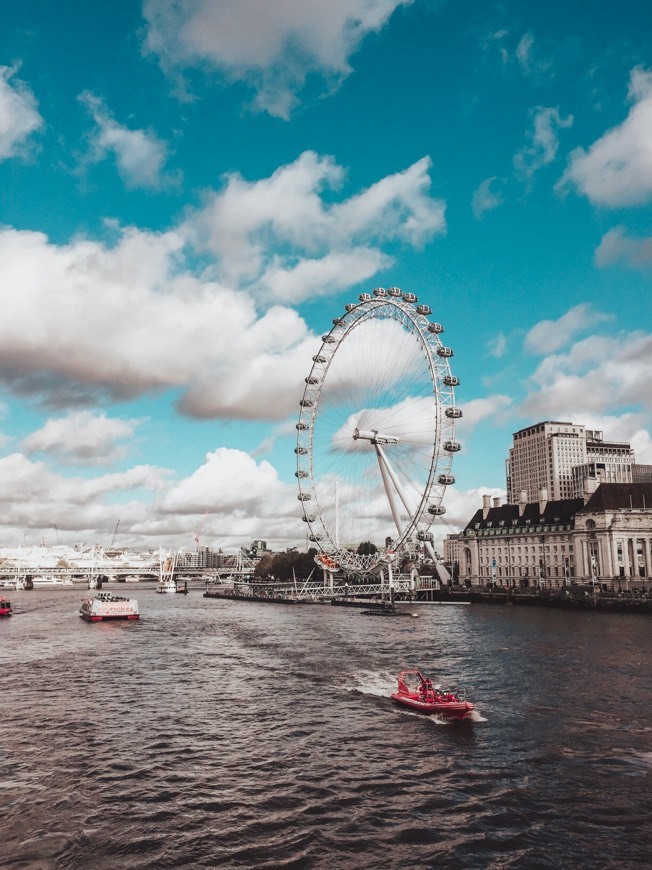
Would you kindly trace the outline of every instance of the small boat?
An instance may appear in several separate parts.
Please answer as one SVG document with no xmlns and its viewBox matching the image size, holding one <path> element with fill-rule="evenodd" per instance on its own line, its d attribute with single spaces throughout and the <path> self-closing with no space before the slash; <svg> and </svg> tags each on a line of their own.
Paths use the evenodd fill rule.
<svg viewBox="0 0 652 870">
<path fill-rule="evenodd" d="M 7 617 L 12 615 L 12 611 L 10 602 L 5 596 L 0 596 L 0 617 Z"/>
<path fill-rule="evenodd" d="M 395 604 L 386 602 L 382 602 L 377 605 L 372 605 L 370 609 L 361 610 L 361 615 L 372 616 L 401 617 L 417 617 L 418 613 L 403 609 Z"/>
<path fill-rule="evenodd" d="M 177 585 L 174 577 L 174 573 L 176 562 L 176 554 L 171 557 L 163 558 L 162 549 L 160 554 L 159 579 L 155 592 L 159 593 L 166 594 L 170 593 L 174 595 L 177 591 Z"/>
<path fill-rule="evenodd" d="M 464 693 L 460 691 L 455 692 L 443 689 L 439 686 L 435 688 L 430 680 L 417 670 L 403 670 L 398 677 L 398 691 L 392 694 L 391 698 L 398 703 L 412 710 L 428 714 L 438 714 L 445 717 L 461 720 L 469 718 L 474 708 L 473 704 L 465 700 Z"/>
<path fill-rule="evenodd" d="M 94 596 L 83 600 L 79 611 L 82 618 L 90 622 L 114 620 L 136 620 L 140 618 L 137 600 L 113 594 L 109 592 L 100 592 Z"/>
</svg>

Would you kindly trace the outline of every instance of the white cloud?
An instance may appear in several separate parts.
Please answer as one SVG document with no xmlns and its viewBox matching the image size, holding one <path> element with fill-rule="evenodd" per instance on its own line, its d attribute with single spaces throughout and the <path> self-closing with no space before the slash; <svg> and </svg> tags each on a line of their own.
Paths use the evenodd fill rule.
<svg viewBox="0 0 652 870">
<path fill-rule="evenodd" d="M 628 96 L 632 106 L 627 117 L 623 122 L 606 133 L 586 150 L 579 148 L 571 153 L 567 169 L 559 183 L 560 187 L 571 183 L 595 204 L 612 207 L 637 205 L 649 202 L 652 195 L 652 73 L 638 66 L 631 72 Z"/>
<path fill-rule="evenodd" d="M 89 135 L 91 149 L 85 160 L 91 162 L 98 162 L 105 159 L 110 153 L 114 156 L 119 173 L 128 188 L 140 187 L 158 189 L 164 180 L 162 173 L 167 157 L 167 147 L 154 133 L 139 129 L 133 130 L 119 124 L 115 121 L 100 98 L 88 92 L 83 92 L 79 98 L 92 115 L 96 127 Z"/>
<path fill-rule="evenodd" d="M 646 270 L 652 267 L 652 237 L 636 239 L 627 237 L 625 228 L 621 226 L 609 230 L 603 237 L 595 253 L 595 261 L 598 266 L 602 267 L 623 261 L 630 269 Z"/>
<path fill-rule="evenodd" d="M 522 416 L 537 419 L 568 417 L 582 419 L 605 414 L 608 409 L 622 408 L 626 410 L 637 408 L 643 409 L 648 416 L 652 409 L 652 335 L 641 331 L 615 335 L 591 336 L 576 343 L 564 354 L 555 354 L 542 361 L 530 379 L 531 389 L 519 409 Z"/>
<path fill-rule="evenodd" d="M 255 92 L 254 108 L 287 119 L 297 104 L 308 78 L 317 75 L 331 91 L 352 71 L 349 60 L 367 34 L 380 31 L 397 7 L 409 4 L 412 0 L 318 0 L 268 0 L 263 4 L 249 0 L 222 0 L 218 3 L 207 0 L 187 0 L 184 4 L 171 0 L 144 0 L 143 14 L 147 24 L 145 49 L 159 56 L 163 69 L 174 72 L 189 66 L 212 67 L 221 70 L 228 80 L 245 81 Z"/>
<path fill-rule="evenodd" d="M 528 72 L 530 70 L 532 63 L 532 51 L 534 43 L 534 39 L 531 33 L 526 33 L 521 38 L 516 48 L 515 55 L 518 62 L 524 71 Z"/>
<path fill-rule="evenodd" d="M 182 395 L 201 379 L 214 380 L 212 415 L 242 410 L 229 404 L 230 378 L 242 366 L 261 371 L 265 361 L 282 359 L 285 354 L 293 354 L 308 334 L 302 319 L 291 309 L 275 308 L 258 317 L 252 300 L 246 295 L 175 272 L 176 258 L 180 253 L 181 240 L 174 232 L 158 235 L 130 230 L 124 230 L 113 248 L 80 239 L 66 246 L 51 245 L 43 234 L 10 230 L 0 231 L 0 300 L 4 317 L 0 320 L 0 376 L 15 393 L 42 396 L 51 404 L 60 407 L 91 400 L 99 394 L 122 399 L 176 387 Z M 286 368 L 283 381 L 274 386 L 281 396 L 290 388 L 279 408 L 263 399 L 258 411 L 263 418 L 282 418 L 293 406 L 293 387 L 302 380 Z M 240 395 L 244 416 L 255 416 L 252 393 Z M 261 379 L 249 386 L 257 394 Z M 192 402 L 187 399 L 185 406 L 190 413 Z"/>
<path fill-rule="evenodd" d="M 106 465 L 111 464 L 124 457 L 128 450 L 127 445 L 119 443 L 132 438 L 138 421 L 107 417 L 105 414 L 95 414 L 88 411 L 76 411 L 64 417 L 47 420 L 43 427 L 33 433 L 23 440 L 22 448 L 29 454 L 42 452 L 57 457 L 63 464 L 96 465 Z"/>
<path fill-rule="evenodd" d="M 281 257 L 275 255 L 258 282 L 262 292 L 285 303 L 291 304 L 300 302 L 307 298 L 334 294 L 340 290 L 369 279 L 378 272 L 389 267 L 393 262 L 391 258 L 378 250 L 358 247 L 354 250 L 329 253 L 318 259 L 304 259 L 293 266 L 284 265 Z"/>
<path fill-rule="evenodd" d="M 249 454 L 239 450 L 221 447 L 206 456 L 206 462 L 191 475 L 169 490 L 158 504 L 160 511 L 182 514 L 198 514 L 209 510 L 212 517 L 220 515 L 245 515 L 259 517 L 275 515 L 280 508 L 286 516 L 290 507 L 294 515 L 301 513 L 297 509 L 296 488 L 281 482 L 274 467 L 267 461 L 256 462 Z"/>
<path fill-rule="evenodd" d="M 44 462 L 33 462 L 19 452 L 0 458 L 0 503 L 4 512 L 22 504 L 46 504 L 52 506 L 74 505 L 86 509 L 95 502 L 100 502 L 107 496 L 117 493 L 123 494 L 128 491 L 144 489 L 156 491 L 164 485 L 166 472 L 147 465 L 133 467 L 127 471 L 103 475 L 94 478 L 64 477 L 51 471 Z"/>
<path fill-rule="evenodd" d="M 563 347 L 578 333 L 585 332 L 596 324 L 614 319 L 610 316 L 593 310 L 590 304 L 582 303 L 570 309 L 570 310 L 556 320 L 547 320 L 541 321 L 531 328 L 525 337 L 524 343 L 526 351 L 536 354 L 548 354 L 553 353 Z"/>
<path fill-rule="evenodd" d="M 190 215 L 181 231 L 200 250 L 209 251 L 216 259 L 216 274 L 221 281 L 246 285 L 263 296 L 295 302 L 364 280 L 391 262 L 377 247 L 381 243 L 397 240 L 416 247 L 445 230 L 445 204 L 429 195 L 429 158 L 423 158 L 402 172 L 385 177 L 362 192 L 338 203 L 327 203 L 321 192 L 342 185 L 345 171 L 330 158 L 306 151 L 294 163 L 278 168 L 271 177 L 250 183 L 236 175 L 227 176 L 223 190 L 207 197 L 204 207 Z M 280 250 L 290 250 L 282 256 Z"/>
<path fill-rule="evenodd" d="M 527 135 L 531 143 L 522 149 L 514 156 L 514 166 L 519 176 L 530 183 L 538 170 L 553 161 L 558 151 L 559 142 L 557 133 L 559 129 L 569 128 L 573 122 L 572 114 L 562 118 L 557 107 L 538 107 L 530 112 L 533 119 L 533 128 Z"/>
<path fill-rule="evenodd" d="M 30 89 L 18 80 L 14 81 L 12 86 L 11 80 L 17 69 L 0 66 L 0 160 L 4 160 L 16 155 L 25 144 L 30 135 L 43 126 L 43 120 L 38 111 L 38 105 L 36 99 Z"/>
<path fill-rule="evenodd" d="M 458 423 L 459 430 L 467 436 L 470 430 L 494 417 L 501 417 L 510 407 L 512 403 L 511 397 L 500 394 L 496 394 L 485 397 L 471 400 L 462 404 L 463 416 Z"/>
<path fill-rule="evenodd" d="M 494 176 L 484 180 L 473 193 L 472 202 L 472 210 L 476 219 L 480 219 L 485 213 L 498 207 L 504 202 L 504 198 L 501 180 Z"/>
<path fill-rule="evenodd" d="M 491 355 L 497 358 L 501 358 L 507 353 L 508 345 L 508 338 L 502 333 L 497 333 L 487 344 L 487 349 Z"/>
<path fill-rule="evenodd" d="M 393 263 L 380 246 L 398 240 L 415 246 L 445 228 L 442 203 L 427 196 L 429 161 L 425 159 L 345 200 L 327 204 L 321 196 L 322 186 L 339 182 L 344 172 L 332 160 L 309 153 L 260 182 L 249 183 L 237 178 L 227 178 L 223 191 L 212 195 L 205 206 L 188 214 L 180 227 L 159 234 L 106 224 L 113 245 L 78 238 L 65 245 L 54 245 L 41 233 L 0 228 L 0 379 L 17 394 L 38 396 L 56 408 L 68 408 L 100 398 L 125 399 L 173 388 L 177 391 L 179 409 L 194 416 L 282 419 L 295 409 L 303 387 L 305 362 L 314 352 L 314 341 L 301 317 L 291 308 L 273 304 L 276 298 L 293 303 L 353 286 Z M 201 277 L 197 277 L 196 251 L 202 255 Z"/>
</svg>

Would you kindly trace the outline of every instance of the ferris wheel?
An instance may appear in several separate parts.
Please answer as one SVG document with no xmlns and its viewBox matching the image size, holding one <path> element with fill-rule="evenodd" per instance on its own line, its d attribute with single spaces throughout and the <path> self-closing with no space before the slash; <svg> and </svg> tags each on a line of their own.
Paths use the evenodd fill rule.
<svg viewBox="0 0 652 870">
<path fill-rule="evenodd" d="M 334 319 L 331 331 L 325 334 L 306 381 L 297 428 L 297 476 L 304 521 L 308 526 L 308 539 L 318 545 L 324 566 L 365 572 L 402 554 L 425 552 L 433 557 L 431 523 L 445 512 L 442 502 L 447 487 L 455 482 L 451 470 L 453 456 L 461 449 L 455 437 L 455 421 L 463 415 L 455 404 L 454 389 L 460 382 L 451 372 L 449 361 L 454 351 L 441 342 L 442 324 L 429 321 L 430 306 L 418 303 L 417 296 L 394 287 L 360 294 L 358 304 L 347 304 L 343 315 Z M 373 544 L 377 552 L 369 553 L 365 543 Z"/>
</svg>

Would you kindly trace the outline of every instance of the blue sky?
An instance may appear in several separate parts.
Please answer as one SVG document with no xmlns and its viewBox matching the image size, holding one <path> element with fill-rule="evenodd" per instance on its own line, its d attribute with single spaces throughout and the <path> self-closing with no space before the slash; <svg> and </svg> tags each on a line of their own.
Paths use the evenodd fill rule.
<svg viewBox="0 0 652 870">
<path fill-rule="evenodd" d="M 632 441 L 638 462 L 651 463 L 652 342 L 649 289 L 652 266 L 652 9 L 646 3 L 561 3 L 401 0 L 202 0 L 56 4 L 25 0 L 3 3 L 0 60 L 0 547 L 57 539 L 109 544 L 118 519 L 122 545 L 192 547 L 198 529 L 203 543 L 232 550 L 261 536 L 277 549 L 306 542 L 294 474 L 297 407 L 314 354 L 343 305 L 375 287 L 396 285 L 417 294 L 446 326 L 464 417 L 457 431 L 464 448 L 455 462 L 456 485 L 446 496 L 448 531 L 464 524 L 485 493 L 504 494 L 504 464 L 513 431 L 543 419 L 565 419 L 599 428 L 611 439 Z"/>
</svg>

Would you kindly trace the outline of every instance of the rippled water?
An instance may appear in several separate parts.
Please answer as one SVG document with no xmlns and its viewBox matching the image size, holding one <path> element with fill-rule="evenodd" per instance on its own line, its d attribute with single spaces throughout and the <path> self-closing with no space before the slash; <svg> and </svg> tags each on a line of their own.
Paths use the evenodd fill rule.
<svg viewBox="0 0 652 870">
<path fill-rule="evenodd" d="M 140 585 L 128 589 L 140 602 L 141 623 L 86 624 L 77 615 L 82 589 L 10 593 L 16 615 L 1 622 L 0 865 L 15 868 L 427 868 L 648 867 L 652 850 L 652 627 L 648 617 L 484 606 L 421 606 L 418 619 L 367 618 L 354 609 L 313 605 L 291 606 L 204 599 L 200 591 L 166 597 Z M 478 709 L 477 721 L 447 724 L 400 709 L 389 700 L 399 669 L 417 665 L 438 681 L 462 683 Z"/>
</svg>

